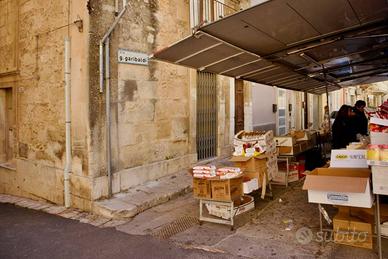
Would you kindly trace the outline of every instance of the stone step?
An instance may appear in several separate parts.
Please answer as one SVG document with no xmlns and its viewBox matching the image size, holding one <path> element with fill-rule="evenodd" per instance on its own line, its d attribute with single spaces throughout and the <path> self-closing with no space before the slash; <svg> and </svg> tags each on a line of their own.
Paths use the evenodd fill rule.
<svg viewBox="0 0 388 259">
<path fill-rule="evenodd" d="M 116 194 L 110 199 L 101 200 L 93 203 L 93 212 L 104 217 L 115 219 L 124 219 L 131 218 L 144 211 L 150 208 L 168 201 L 191 191 L 192 189 L 192 179 L 187 170 L 184 170 L 172 175 L 165 176 L 157 180 L 147 182 L 144 184 L 129 189 L 128 191 Z"/>
</svg>

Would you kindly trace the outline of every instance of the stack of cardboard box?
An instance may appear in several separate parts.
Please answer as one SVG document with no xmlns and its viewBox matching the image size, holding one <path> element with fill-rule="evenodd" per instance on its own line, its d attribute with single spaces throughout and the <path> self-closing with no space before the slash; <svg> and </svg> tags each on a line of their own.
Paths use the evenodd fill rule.
<svg viewBox="0 0 388 259">
<path fill-rule="evenodd" d="M 230 161 L 233 162 L 235 167 L 241 168 L 244 172 L 245 189 L 248 191 L 252 191 L 256 189 L 252 187 L 255 182 L 258 182 L 260 188 L 262 188 L 262 197 L 263 199 L 266 189 L 268 183 L 278 171 L 276 147 L 274 140 L 272 131 L 262 132 L 251 132 L 241 131 L 234 137 L 234 145 L 235 151 L 233 156 Z M 256 149 L 253 153 L 249 148 Z"/>
<path fill-rule="evenodd" d="M 308 196 L 309 202 L 321 204 L 329 204 L 337 206 L 341 206 L 338 213 L 333 219 L 333 236 L 336 243 L 372 249 L 373 242 L 372 241 L 372 230 L 373 220 L 360 213 L 367 210 L 371 210 L 373 203 L 373 196 L 370 183 L 371 171 L 368 166 L 366 158 L 366 150 L 350 150 L 343 149 L 339 150 L 332 150 L 331 155 L 330 168 L 317 168 L 311 173 L 307 175 L 303 188 L 308 191 Z"/>
<path fill-rule="evenodd" d="M 337 243 L 342 244 L 371 249 L 373 248 L 373 220 L 363 218 L 358 215 L 362 215 L 357 209 L 350 207 L 340 207 L 338 213 L 333 219 L 333 223 L 334 241 Z"/>
<path fill-rule="evenodd" d="M 287 162 L 285 161 L 280 161 L 282 162 L 278 162 L 278 173 L 274 175 L 273 179 L 271 180 L 276 184 L 286 184 L 285 174 L 287 173 Z M 287 182 L 289 183 L 294 182 L 299 180 L 299 176 L 300 170 L 299 162 L 292 162 L 288 163 L 288 175 Z"/>
<path fill-rule="evenodd" d="M 367 153 L 368 164 L 371 165 L 372 173 L 373 187 L 373 191 L 375 194 L 388 195 L 388 124 L 388 120 L 375 118 L 371 118 L 370 125 L 371 130 L 379 128 L 386 128 L 387 130 L 371 131 L 371 145 L 369 145 Z M 385 152 L 387 155 L 385 158 Z"/>
<path fill-rule="evenodd" d="M 308 130 L 303 130 L 305 131 L 295 131 L 288 134 L 284 136 L 281 136 L 275 137 L 275 141 L 278 152 L 281 155 L 295 155 L 305 151 L 313 147 L 316 142 L 316 133 Z"/>
<path fill-rule="evenodd" d="M 242 183 L 243 179 L 241 175 L 240 177 L 229 179 L 209 179 L 193 178 L 193 193 L 195 198 L 202 199 L 213 199 L 219 201 L 235 201 L 240 200 L 243 195 L 243 190 Z"/>
<path fill-rule="evenodd" d="M 308 191 L 308 199 L 310 203 L 329 204 L 339 206 L 344 206 L 334 218 L 333 223 L 334 241 L 338 243 L 360 247 L 368 248 L 372 248 L 372 222 L 361 218 L 357 215 L 358 208 L 372 208 L 373 202 L 373 198 L 370 186 L 370 177 L 371 173 L 368 168 L 318 168 L 308 175 L 307 174 L 303 189 Z M 352 208 L 354 213 L 349 213 Z"/>
</svg>

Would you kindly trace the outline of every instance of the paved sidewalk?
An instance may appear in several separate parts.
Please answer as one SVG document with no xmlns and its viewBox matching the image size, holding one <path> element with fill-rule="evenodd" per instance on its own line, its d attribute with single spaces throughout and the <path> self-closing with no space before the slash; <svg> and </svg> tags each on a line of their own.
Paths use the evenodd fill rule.
<svg viewBox="0 0 388 259">
<path fill-rule="evenodd" d="M 15 205 L 20 207 L 44 212 L 50 214 L 56 215 L 61 217 L 79 221 L 79 222 L 88 224 L 99 227 L 114 227 L 127 222 L 127 220 L 117 220 L 104 217 L 90 213 L 81 211 L 77 209 L 71 208 L 67 208 L 49 203 L 46 202 L 36 201 L 25 198 L 3 194 L 0 194 L 0 203 L 6 203 Z"/>
<path fill-rule="evenodd" d="M 322 246 L 318 239 L 317 233 L 319 229 L 319 217 L 317 205 L 308 203 L 306 192 L 301 189 L 302 183 L 296 183 L 285 189 L 283 185 L 274 187 L 275 200 L 260 200 L 258 192 L 255 196 L 255 210 L 249 212 L 237 217 L 235 231 L 231 231 L 228 226 L 204 222 L 201 226 L 196 221 L 199 211 L 198 201 L 192 198 L 191 193 L 164 204 L 152 208 L 134 217 L 131 221 L 116 227 L 116 229 L 129 234 L 157 236 L 162 239 L 172 240 L 182 247 L 200 249 L 208 251 L 230 254 L 250 258 L 355 258 L 377 258 L 376 253 L 370 250 L 338 245 L 332 242 L 327 242 Z M 312 236 L 306 240 L 300 238 L 300 233 L 307 228 L 311 230 Z M 337 212 L 328 205 L 326 208 L 331 217 Z M 384 244 L 388 247 L 388 243 Z"/>
<path fill-rule="evenodd" d="M 189 175 L 188 170 L 184 170 L 177 173 L 163 177 L 157 180 L 147 182 L 144 184 L 129 189 L 128 191 L 115 194 L 112 198 L 94 202 L 93 207 L 93 212 L 99 215 L 101 215 L 107 218 L 118 219 L 129 219 L 142 212 L 157 205 L 161 204 L 178 197 L 191 191 L 192 189 L 192 177 Z"/>
<path fill-rule="evenodd" d="M 0 203 L 8 203 L 78 221 L 82 223 L 87 223 L 102 228 L 113 227 L 122 232 L 132 235 L 151 236 L 172 241 L 182 248 L 198 249 L 231 256 L 250 258 L 352 258 L 377 258 L 374 251 L 338 245 L 328 241 L 323 247 L 314 238 L 305 244 L 298 241 L 297 234 L 301 228 L 309 228 L 315 236 L 319 227 L 318 218 L 318 211 L 316 205 L 308 203 L 306 192 L 301 190 L 301 183 L 297 183 L 286 189 L 282 186 L 274 187 L 275 200 L 263 200 L 256 198 L 255 210 L 243 214 L 237 218 L 235 231 L 233 231 L 227 226 L 210 223 L 198 224 L 198 201 L 194 199 L 190 193 L 156 206 L 141 213 L 129 220 L 115 220 L 79 211 L 75 209 L 67 209 L 63 207 L 7 195 L 0 195 Z M 388 241 L 384 240 L 383 246 L 388 248 Z M 333 215 L 334 211 L 327 207 L 329 214 Z"/>
<path fill-rule="evenodd" d="M 111 198 L 94 202 L 93 207 L 93 212 L 108 218 L 117 219 L 129 219 L 146 210 L 169 201 L 192 191 L 192 178 L 188 170 L 183 170 L 174 174 L 165 176 L 156 180 L 150 181 L 138 186 L 133 187 L 126 191 L 116 194 Z M 202 162 L 206 164 L 211 164 L 219 167 L 232 165 L 228 158 Z"/>
</svg>

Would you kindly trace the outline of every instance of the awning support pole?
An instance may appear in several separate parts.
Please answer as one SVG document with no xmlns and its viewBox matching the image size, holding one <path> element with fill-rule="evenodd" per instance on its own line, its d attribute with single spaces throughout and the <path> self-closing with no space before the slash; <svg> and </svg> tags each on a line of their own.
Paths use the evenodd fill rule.
<svg viewBox="0 0 388 259">
<path fill-rule="evenodd" d="M 304 93 L 304 128 L 307 129 L 308 129 L 308 122 L 309 124 L 308 119 L 308 94 L 306 90 Z"/>
<path fill-rule="evenodd" d="M 329 94 L 328 89 L 327 74 L 325 70 L 325 69 L 324 65 L 322 65 L 324 76 L 325 83 L 326 99 L 326 104 L 328 108 L 329 115 L 330 117 L 329 102 Z M 330 118 L 329 119 L 329 132 L 331 131 L 331 127 Z"/>
</svg>

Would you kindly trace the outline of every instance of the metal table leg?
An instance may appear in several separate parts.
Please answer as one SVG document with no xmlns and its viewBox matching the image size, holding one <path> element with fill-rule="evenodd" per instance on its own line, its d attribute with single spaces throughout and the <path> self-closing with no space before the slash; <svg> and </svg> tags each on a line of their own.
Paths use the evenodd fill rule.
<svg viewBox="0 0 388 259">
<path fill-rule="evenodd" d="M 377 216 L 377 239 L 378 253 L 379 259 L 382 259 L 382 254 L 381 239 L 381 235 L 380 212 L 380 205 L 379 196 L 380 195 L 376 194 L 376 206 L 377 212 L 376 210 Z"/>
<path fill-rule="evenodd" d="M 322 216 L 320 206 L 321 208 L 321 204 L 318 204 L 319 219 L 320 225 L 320 234 L 323 234 L 323 227 Z M 322 240 L 321 243 L 322 246 L 324 244 L 324 240 Z"/>
<path fill-rule="evenodd" d="M 234 215 L 235 217 L 234 208 L 234 202 L 232 201 L 230 202 L 231 212 L 230 210 L 231 214 L 230 213 L 231 217 L 231 223 L 230 221 L 231 227 L 232 232 L 234 229 Z"/>
<path fill-rule="evenodd" d="M 288 188 L 288 183 L 289 169 L 289 159 L 287 156 L 286 161 L 286 173 L 285 180 L 286 188 Z"/>
</svg>

